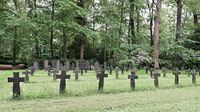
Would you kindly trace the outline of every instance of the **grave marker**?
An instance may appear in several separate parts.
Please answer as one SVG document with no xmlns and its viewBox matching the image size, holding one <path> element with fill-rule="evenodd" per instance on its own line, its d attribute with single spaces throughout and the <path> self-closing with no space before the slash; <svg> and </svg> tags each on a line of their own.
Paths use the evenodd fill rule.
<svg viewBox="0 0 200 112">
<path fill-rule="evenodd" d="M 191 72 L 192 78 L 192 84 L 195 85 L 196 85 L 196 77 L 197 73 L 195 69 L 194 68 Z"/>
<path fill-rule="evenodd" d="M 115 70 L 116 74 L 116 79 L 120 78 L 119 77 L 119 68 L 117 66 Z"/>
<path fill-rule="evenodd" d="M 8 80 L 8 82 L 13 82 L 13 97 L 17 97 L 20 96 L 20 82 L 25 82 L 25 78 L 23 78 L 19 77 L 19 72 L 13 72 L 13 77 L 9 77 Z"/>
<path fill-rule="evenodd" d="M 162 70 L 163 73 L 163 77 L 166 77 L 166 73 L 167 71 L 166 67 L 163 67 Z"/>
<path fill-rule="evenodd" d="M 179 76 L 181 73 L 178 68 L 175 68 L 175 71 L 173 73 L 175 76 L 175 85 L 178 85 L 179 83 Z"/>
<path fill-rule="evenodd" d="M 130 79 L 130 87 L 133 89 L 131 90 L 135 90 L 135 79 L 138 79 L 138 75 L 136 75 L 136 71 L 132 71 L 131 74 L 132 75 L 128 75 L 128 79 Z"/>
<path fill-rule="evenodd" d="M 78 75 L 81 71 L 77 68 L 72 72 L 75 73 L 75 80 L 77 81 L 79 76 L 80 75 Z"/>
<path fill-rule="evenodd" d="M 52 71 L 49 72 L 53 74 L 53 79 L 55 82 L 56 78 L 56 75 L 60 72 L 58 70 L 54 68 Z"/>
<path fill-rule="evenodd" d="M 70 75 L 67 75 L 66 71 L 61 71 L 61 75 L 56 75 L 56 79 L 60 79 L 60 89 L 59 90 L 60 94 L 63 94 L 65 92 L 66 84 L 66 79 L 70 79 Z"/>
<path fill-rule="evenodd" d="M 154 74 L 153 72 L 152 75 L 154 79 L 154 86 L 157 88 L 159 86 L 159 82 L 158 77 L 160 77 L 160 73 L 158 73 L 158 70 L 155 70 Z"/>
<path fill-rule="evenodd" d="M 21 73 L 25 75 L 25 83 L 28 82 L 29 82 L 29 74 L 30 74 L 32 73 L 27 70 L 29 69 L 26 69 L 25 72 L 23 72 Z"/>
<path fill-rule="evenodd" d="M 98 91 L 102 92 L 101 91 L 103 90 L 104 84 L 104 77 L 108 77 L 108 74 L 105 74 L 105 70 L 101 70 L 101 71 L 102 72 L 97 74 L 97 78 L 99 79 L 99 82 Z"/>
</svg>

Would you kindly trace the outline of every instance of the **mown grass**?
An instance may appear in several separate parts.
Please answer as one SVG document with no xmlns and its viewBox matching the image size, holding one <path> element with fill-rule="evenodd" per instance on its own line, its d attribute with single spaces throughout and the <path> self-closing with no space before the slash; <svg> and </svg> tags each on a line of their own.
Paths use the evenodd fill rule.
<svg viewBox="0 0 200 112">
<path fill-rule="evenodd" d="M 59 94 L 59 80 L 53 82 L 53 78 L 48 76 L 46 71 L 37 71 L 34 76 L 30 76 L 30 83 L 21 83 L 21 97 L 17 100 L 12 99 L 12 83 L 7 83 L 7 77 L 12 75 L 12 71 L 5 71 L 0 74 L 0 111 L 31 111 L 117 111 L 147 111 L 151 109 L 155 111 L 160 111 L 163 109 L 167 111 L 174 111 L 179 107 L 184 106 L 179 110 L 186 111 L 181 109 L 183 108 L 192 112 L 194 112 L 189 109 L 185 107 L 190 107 L 192 103 L 200 103 L 200 94 L 196 93 L 200 93 L 199 80 L 199 76 L 197 76 L 197 85 L 193 87 L 191 77 L 190 78 L 185 74 L 180 75 L 180 85 L 175 87 L 174 82 L 174 76 L 170 73 L 168 73 L 166 78 L 160 77 L 159 80 L 159 88 L 155 88 L 153 84 L 153 79 L 149 78 L 149 75 L 145 74 L 142 70 L 138 72 L 139 78 L 136 82 L 136 91 L 131 91 L 127 77 L 130 72 L 126 72 L 122 75 L 120 75 L 120 79 L 115 79 L 114 73 L 105 79 L 104 91 L 100 94 L 97 90 L 98 85 L 98 81 L 95 76 L 94 71 L 90 71 L 82 76 L 79 77 L 79 81 L 75 81 L 74 75 L 70 70 L 69 74 L 71 74 L 71 79 L 67 81 L 67 85 L 66 92 L 63 96 Z M 196 112 L 196 107 L 192 107 Z M 196 104 L 194 106 L 200 107 Z M 187 99 L 189 101 L 184 101 Z"/>
</svg>

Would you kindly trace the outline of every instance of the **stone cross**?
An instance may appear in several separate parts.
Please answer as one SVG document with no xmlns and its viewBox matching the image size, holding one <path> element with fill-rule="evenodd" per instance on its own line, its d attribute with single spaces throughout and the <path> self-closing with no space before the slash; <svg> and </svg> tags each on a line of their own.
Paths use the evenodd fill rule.
<svg viewBox="0 0 200 112">
<path fill-rule="evenodd" d="M 175 72 L 174 70 L 173 73 L 175 76 L 175 85 L 178 85 L 179 83 L 179 76 L 181 73 L 178 68 L 175 68 Z"/>
<path fill-rule="evenodd" d="M 44 60 L 44 68 L 46 72 L 48 69 L 48 60 Z"/>
<path fill-rule="evenodd" d="M 135 90 L 135 79 L 138 79 L 138 75 L 136 75 L 136 71 L 132 71 L 131 74 L 132 75 L 128 75 L 128 79 L 130 79 L 130 87 L 133 89 L 131 90 Z"/>
<path fill-rule="evenodd" d="M 25 75 L 25 82 L 29 82 L 29 74 L 30 74 L 32 73 L 27 70 L 29 69 L 26 69 L 25 72 L 23 72 L 21 73 Z"/>
<path fill-rule="evenodd" d="M 105 74 L 105 70 L 101 70 L 101 71 L 102 72 L 97 74 L 97 78 L 99 79 L 99 82 L 98 91 L 102 92 L 101 91 L 103 90 L 104 84 L 104 77 L 108 77 L 108 74 Z"/>
<path fill-rule="evenodd" d="M 75 78 L 76 82 L 78 80 L 78 76 L 80 75 L 78 75 L 81 71 L 77 68 L 72 72 L 75 73 Z"/>
<path fill-rule="evenodd" d="M 19 72 L 13 72 L 13 77 L 9 77 L 8 80 L 8 82 L 13 82 L 13 97 L 17 97 L 20 96 L 20 82 L 25 82 L 25 78 L 23 78 L 19 77 Z"/>
<path fill-rule="evenodd" d="M 163 77 L 166 77 L 166 73 L 167 71 L 166 67 L 163 67 L 162 70 L 163 73 Z"/>
<path fill-rule="evenodd" d="M 116 74 L 116 79 L 120 78 L 119 77 L 119 68 L 117 66 L 115 70 Z"/>
<path fill-rule="evenodd" d="M 51 71 L 49 72 L 53 74 L 53 79 L 55 82 L 56 78 L 56 75 L 60 72 L 55 68 Z"/>
<path fill-rule="evenodd" d="M 82 61 L 80 61 L 80 65 L 81 75 L 83 75 L 83 72 L 85 68 L 85 63 L 82 59 Z"/>
<path fill-rule="evenodd" d="M 159 82 L 158 77 L 160 77 L 160 73 L 158 73 L 157 69 L 156 71 L 152 73 L 154 80 L 154 86 L 157 87 L 159 86 Z"/>
<path fill-rule="evenodd" d="M 196 85 L 196 77 L 197 73 L 195 69 L 194 68 L 191 72 L 192 78 L 192 84 L 195 85 Z"/>
<path fill-rule="evenodd" d="M 60 79 L 60 89 L 59 90 L 60 94 L 63 94 L 65 92 L 66 84 L 66 79 L 70 79 L 70 75 L 67 75 L 66 71 L 61 71 L 61 75 L 56 75 L 56 79 Z"/>
<path fill-rule="evenodd" d="M 51 72 L 52 68 L 51 66 L 48 66 L 48 76 L 51 76 Z"/>
</svg>

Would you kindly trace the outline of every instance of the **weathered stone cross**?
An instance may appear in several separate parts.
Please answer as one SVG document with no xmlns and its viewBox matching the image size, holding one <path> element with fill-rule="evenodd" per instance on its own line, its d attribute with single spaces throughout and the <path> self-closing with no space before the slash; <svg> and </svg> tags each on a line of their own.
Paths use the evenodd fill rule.
<svg viewBox="0 0 200 112">
<path fill-rule="evenodd" d="M 133 89 L 131 90 L 135 90 L 135 79 L 138 79 L 138 75 L 136 75 L 136 71 L 132 71 L 131 74 L 132 75 L 128 75 L 128 79 L 130 79 L 130 87 Z"/>
<path fill-rule="evenodd" d="M 196 85 L 196 77 L 197 73 L 195 69 L 194 68 L 191 72 L 192 78 L 192 84 L 195 85 Z"/>
<path fill-rule="evenodd" d="M 102 92 L 101 91 L 103 90 L 104 84 L 104 77 L 108 77 L 108 74 L 105 74 L 105 70 L 101 70 L 101 73 L 97 73 L 97 78 L 99 78 L 99 82 L 98 91 Z"/>
<path fill-rule="evenodd" d="M 159 82 L 158 77 L 160 77 L 160 72 L 159 74 L 158 70 L 154 70 L 156 71 L 152 73 L 154 80 L 154 86 L 157 87 L 159 86 Z"/>
<path fill-rule="evenodd" d="M 26 69 L 25 72 L 23 72 L 21 73 L 25 75 L 25 82 L 29 82 L 29 74 L 30 74 L 32 73 L 27 70 L 29 69 Z"/>
<path fill-rule="evenodd" d="M 175 85 L 178 85 L 179 83 L 179 76 L 181 73 L 178 68 L 175 68 L 175 71 L 173 73 L 175 76 Z"/>
<path fill-rule="evenodd" d="M 20 96 L 20 82 L 25 82 L 25 78 L 23 77 L 24 78 L 19 77 L 19 72 L 13 72 L 13 77 L 9 77 L 8 80 L 8 82 L 13 82 L 13 97 L 17 97 Z"/>
<path fill-rule="evenodd" d="M 59 90 L 60 94 L 63 94 L 65 92 L 66 84 L 66 79 L 70 79 L 70 75 L 67 75 L 66 71 L 61 71 L 61 75 L 56 75 L 56 79 L 60 79 L 60 89 Z"/>
</svg>

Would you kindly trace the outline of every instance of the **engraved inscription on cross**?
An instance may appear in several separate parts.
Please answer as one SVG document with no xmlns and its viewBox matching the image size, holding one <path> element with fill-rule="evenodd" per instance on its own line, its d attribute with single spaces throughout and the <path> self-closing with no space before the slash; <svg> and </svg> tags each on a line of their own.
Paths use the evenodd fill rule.
<svg viewBox="0 0 200 112">
<path fill-rule="evenodd" d="M 13 72 L 13 77 L 9 77 L 8 80 L 8 82 L 13 82 L 13 97 L 17 97 L 20 96 L 20 82 L 25 82 L 25 78 L 23 77 L 19 77 L 19 72 Z"/>
</svg>

